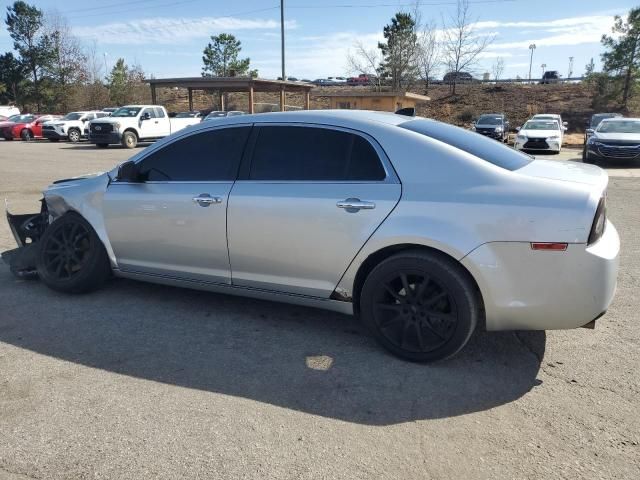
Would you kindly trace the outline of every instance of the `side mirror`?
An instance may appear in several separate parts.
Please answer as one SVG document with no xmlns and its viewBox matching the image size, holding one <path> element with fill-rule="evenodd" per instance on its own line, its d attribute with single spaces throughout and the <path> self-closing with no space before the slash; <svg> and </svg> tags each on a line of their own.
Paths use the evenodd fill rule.
<svg viewBox="0 0 640 480">
<path fill-rule="evenodd" d="M 124 182 L 135 183 L 139 182 L 139 173 L 136 164 L 132 161 L 127 161 L 119 166 L 118 173 L 117 177 L 118 181 Z"/>
<path fill-rule="evenodd" d="M 585 132 L 588 136 L 593 135 L 595 130 L 591 128 L 587 128 Z"/>
<path fill-rule="evenodd" d="M 518 133 L 521 129 L 521 127 L 516 127 L 515 131 L 516 130 Z"/>
<path fill-rule="evenodd" d="M 142 115 L 141 120 L 149 120 L 151 117 L 150 113 L 148 112 L 147 112 Z"/>
<path fill-rule="evenodd" d="M 564 127 L 568 126 L 568 122 L 564 121 L 563 123 L 562 121 L 563 126 L 566 126 Z"/>
</svg>

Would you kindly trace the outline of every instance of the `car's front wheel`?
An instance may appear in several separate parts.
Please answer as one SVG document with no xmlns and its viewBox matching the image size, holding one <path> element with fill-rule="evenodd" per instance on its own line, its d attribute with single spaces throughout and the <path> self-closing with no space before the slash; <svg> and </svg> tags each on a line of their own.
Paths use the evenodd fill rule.
<svg viewBox="0 0 640 480">
<path fill-rule="evenodd" d="M 360 298 L 360 308 L 362 319 L 380 344 L 394 354 L 407 360 L 419 362 L 430 362 L 453 356 L 465 346 L 474 330 L 480 315 L 480 304 L 473 281 L 462 267 L 443 255 L 426 251 L 411 251 L 395 255 L 383 261 L 372 270 L 365 281 Z"/>
<path fill-rule="evenodd" d="M 103 244 L 89 223 L 77 213 L 70 212 L 56 220 L 46 229 L 39 242 L 40 246 L 37 259 L 37 271 L 40 278 L 47 286 L 55 290 L 71 293 L 83 293 L 96 289 L 101 286 L 111 274 L 110 262 Z"/>
<path fill-rule="evenodd" d="M 128 131 L 123 134 L 121 142 L 123 147 L 131 149 L 136 147 L 138 140 L 138 139 L 135 133 L 130 131 Z"/>
<path fill-rule="evenodd" d="M 69 141 L 73 143 L 77 143 L 80 141 L 81 137 L 80 130 L 76 129 L 76 128 L 69 129 L 68 136 Z"/>
</svg>

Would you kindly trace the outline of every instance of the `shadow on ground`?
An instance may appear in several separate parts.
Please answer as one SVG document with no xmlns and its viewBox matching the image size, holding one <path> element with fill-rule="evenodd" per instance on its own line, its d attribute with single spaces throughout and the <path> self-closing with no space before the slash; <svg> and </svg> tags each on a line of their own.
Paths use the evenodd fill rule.
<svg viewBox="0 0 640 480">
<path fill-rule="evenodd" d="M 545 332 L 497 333 L 477 333 L 463 352 L 453 359 L 433 365 L 411 364 L 392 357 L 379 348 L 353 318 L 324 311 L 116 279 L 99 292 L 81 296 L 69 296 L 51 291 L 37 281 L 17 280 L 3 264 L 0 268 L 0 341 L 39 353 L 84 365 L 142 379 L 245 398 L 286 408 L 346 421 L 374 425 L 386 425 L 416 420 L 449 417 L 487 409 L 516 400 L 540 382 L 536 378 L 545 347 Z"/>
</svg>

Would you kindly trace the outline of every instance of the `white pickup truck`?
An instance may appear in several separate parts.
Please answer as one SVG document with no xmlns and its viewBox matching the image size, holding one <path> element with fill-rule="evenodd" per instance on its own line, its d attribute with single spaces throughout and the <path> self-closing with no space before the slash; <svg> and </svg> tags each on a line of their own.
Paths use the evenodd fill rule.
<svg viewBox="0 0 640 480">
<path fill-rule="evenodd" d="M 169 135 L 186 127 L 200 122 L 202 118 L 169 118 L 166 110 L 163 106 L 149 105 L 131 105 L 118 108 L 111 116 L 91 121 L 89 125 L 89 142 L 93 143 L 102 148 L 106 148 L 111 144 L 120 144 L 127 148 L 133 148 L 140 142 L 154 141 Z"/>
</svg>

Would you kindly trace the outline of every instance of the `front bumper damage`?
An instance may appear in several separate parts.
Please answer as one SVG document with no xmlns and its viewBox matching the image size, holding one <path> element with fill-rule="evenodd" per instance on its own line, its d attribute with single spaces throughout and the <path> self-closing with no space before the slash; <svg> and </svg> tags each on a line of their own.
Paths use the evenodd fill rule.
<svg viewBox="0 0 640 480">
<path fill-rule="evenodd" d="M 1 256 L 3 261 L 8 264 L 12 273 L 19 277 L 30 277 L 36 275 L 36 261 L 37 263 L 38 242 L 49 224 L 49 214 L 45 200 L 41 199 L 41 209 L 39 213 L 23 214 L 11 214 L 7 207 L 6 212 L 7 220 L 18 247 L 14 249 L 2 252 Z"/>
</svg>

